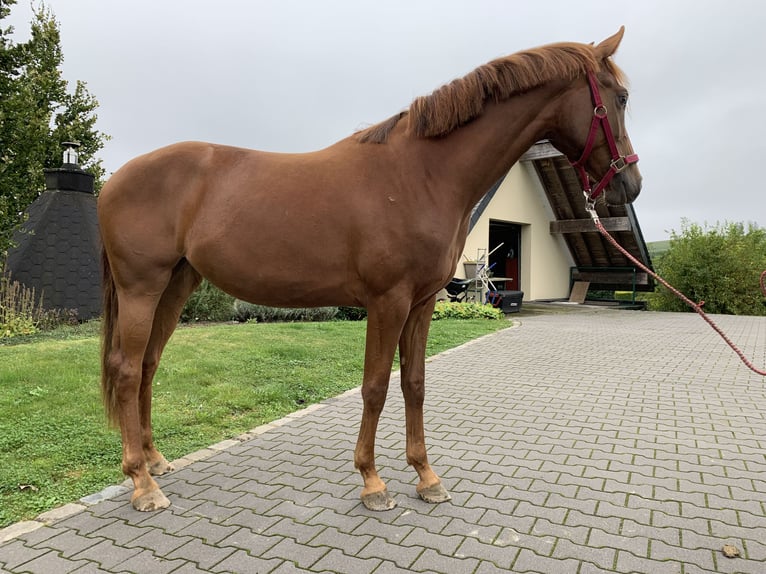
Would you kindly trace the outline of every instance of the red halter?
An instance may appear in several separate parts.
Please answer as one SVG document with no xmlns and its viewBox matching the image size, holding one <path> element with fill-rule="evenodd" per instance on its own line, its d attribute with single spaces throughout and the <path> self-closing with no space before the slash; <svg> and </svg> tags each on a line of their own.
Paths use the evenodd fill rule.
<svg viewBox="0 0 766 574">
<path fill-rule="evenodd" d="M 620 155 L 614 137 L 607 115 L 607 107 L 602 103 L 595 74 L 589 70 L 588 77 L 594 108 L 592 121 L 585 147 L 579 160 L 570 163 L 577 172 L 583 187 L 583 191 L 589 204 L 593 204 L 614 176 L 630 165 L 637 162 L 639 158 L 636 153 L 626 156 Z M 609 169 L 597 184 L 595 188 L 591 190 L 590 179 L 584 166 L 592 152 L 599 127 L 602 128 L 610 149 L 612 159 Z"/>
</svg>

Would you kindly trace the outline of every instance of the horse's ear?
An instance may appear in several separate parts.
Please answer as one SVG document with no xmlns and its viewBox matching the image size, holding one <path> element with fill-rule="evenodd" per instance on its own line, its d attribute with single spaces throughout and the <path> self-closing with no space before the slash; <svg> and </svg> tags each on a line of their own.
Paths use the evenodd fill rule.
<svg viewBox="0 0 766 574">
<path fill-rule="evenodd" d="M 596 54 L 599 60 L 605 59 L 613 55 L 616 51 L 622 39 L 625 30 L 624 26 L 621 26 L 617 33 L 604 40 L 594 47 Z"/>
</svg>

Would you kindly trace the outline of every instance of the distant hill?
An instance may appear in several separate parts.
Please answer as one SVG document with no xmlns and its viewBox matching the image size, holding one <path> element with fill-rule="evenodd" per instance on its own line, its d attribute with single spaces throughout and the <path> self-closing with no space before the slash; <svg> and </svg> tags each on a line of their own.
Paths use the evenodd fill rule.
<svg viewBox="0 0 766 574">
<path fill-rule="evenodd" d="M 668 251 L 670 244 L 670 240 L 665 240 L 663 241 L 647 242 L 647 248 L 649 252 L 650 258 L 654 261 L 666 252 Z"/>
</svg>

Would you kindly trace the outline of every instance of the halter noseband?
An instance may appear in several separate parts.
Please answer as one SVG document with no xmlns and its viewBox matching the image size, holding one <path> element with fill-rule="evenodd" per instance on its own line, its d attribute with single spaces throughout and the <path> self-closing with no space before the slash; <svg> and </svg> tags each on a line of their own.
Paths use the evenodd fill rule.
<svg viewBox="0 0 766 574">
<path fill-rule="evenodd" d="M 595 74 L 590 70 L 587 75 L 594 106 L 592 122 L 585 147 L 579 160 L 570 163 L 577 172 L 582 185 L 584 194 L 589 206 L 594 205 L 596 200 L 616 174 L 621 172 L 630 165 L 637 162 L 639 158 L 637 154 L 626 155 L 620 155 L 607 115 L 607 107 L 602 103 Z M 610 150 L 612 159 L 609 169 L 597 184 L 595 189 L 591 189 L 590 179 L 584 166 L 593 150 L 595 141 L 599 128 L 602 128 Z"/>
</svg>

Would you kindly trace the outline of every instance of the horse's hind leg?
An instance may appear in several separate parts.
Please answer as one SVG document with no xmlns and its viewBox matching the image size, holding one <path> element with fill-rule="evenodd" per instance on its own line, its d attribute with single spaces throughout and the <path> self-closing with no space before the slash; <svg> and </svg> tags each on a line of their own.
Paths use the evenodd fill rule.
<svg viewBox="0 0 766 574">
<path fill-rule="evenodd" d="M 152 396 L 152 384 L 163 351 L 178 322 L 185 302 L 201 281 L 201 276 L 184 259 L 176 267 L 168 285 L 163 293 L 154 315 L 151 335 L 144 356 L 142 366 L 142 376 L 139 397 L 143 452 L 149 472 L 153 475 L 161 475 L 175 469 L 154 446 L 151 418 Z"/>
<path fill-rule="evenodd" d="M 419 496 L 426 502 L 437 503 L 446 501 L 451 498 L 438 477 L 428 463 L 425 440 L 423 413 L 423 408 L 425 393 L 425 359 L 427 336 L 436 299 L 431 299 L 413 308 L 406 322 L 399 342 L 401 371 L 401 385 L 405 403 L 406 429 L 406 450 L 407 460 L 416 470 L 420 479 L 417 489 Z"/>
<path fill-rule="evenodd" d="M 160 285 L 158 290 L 147 288 L 129 290 L 121 289 L 117 295 L 119 311 L 107 359 L 108 367 L 109 392 L 113 397 L 109 402 L 113 405 L 111 415 L 119 424 L 121 434 L 123 455 L 122 471 L 133 480 L 134 492 L 131 499 L 134 507 L 139 510 L 153 510 L 168 507 L 169 503 L 148 471 L 143 446 L 140 398 L 144 355 L 152 332 L 154 312 L 164 286 Z"/>
</svg>

